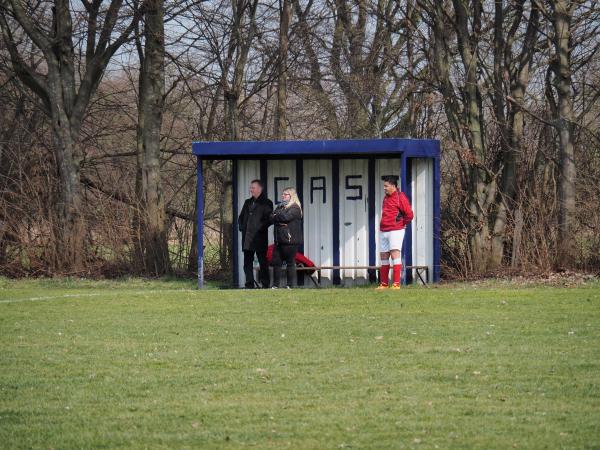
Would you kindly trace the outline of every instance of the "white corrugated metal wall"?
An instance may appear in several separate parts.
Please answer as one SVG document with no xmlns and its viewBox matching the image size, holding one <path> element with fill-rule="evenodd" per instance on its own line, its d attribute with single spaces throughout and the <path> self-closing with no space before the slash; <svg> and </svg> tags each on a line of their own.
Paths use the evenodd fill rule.
<svg viewBox="0 0 600 450">
<path fill-rule="evenodd" d="M 281 202 L 281 192 L 287 187 L 296 187 L 296 164 L 295 160 L 269 160 L 267 166 L 267 185 L 268 195 L 274 204 Z"/>
<path fill-rule="evenodd" d="M 333 219 L 332 204 L 333 200 L 332 177 L 332 160 L 304 160 L 303 202 L 304 220 L 304 254 L 318 266 L 332 266 L 333 245 L 332 226 Z M 331 280 L 330 271 L 323 271 L 322 276 L 325 283 Z"/>
<path fill-rule="evenodd" d="M 412 261 L 413 265 L 425 265 L 429 267 L 429 272 L 430 280 L 433 275 L 433 163 L 432 159 L 418 158 L 412 160 L 412 178 L 411 187 L 413 203 L 412 206 L 415 215 L 412 226 Z M 413 280 L 419 280 L 414 273 L 413 272 Z"/>
<path fill-rule="evenodd" d="M 340 265 L 369 265 L 368 178 L 368 159 L 344 159 L 339 161 L 339 211 Z M 304 254 L 318 265 L 333 265 L 333 213 L 332 159 L 319 159 L 303 161 Z M 411 187 L 415 217 L 412 227 L 412 264 L 417 265 L 428 265 L 432 275 L 433 265 L 433 164 L 431 159 L 415 158 L 412 160 Z M 268 160 L 267 165 L 267 195 L 275 203 L 280 200 L 282 190 L 288 186 L 296 186 L 296 160 Z M 374 181 L 375 187 L 375 262 L 379 265 L 379 225 L 381 206 L 384 194 L 381 177 L 385 175 L 401 176 L 401 158 L 375 159 Z M 248 187 L 251 180 L 260 178 L 260 160 L 238 160 L 237 191 L 238 210 L 233 213 L 238 215 L 244 202 L 249 196 Z M 340 276 L 344 285 L 365 283 L 368 278 L 367 270 L 345 270 Z M 238 233 L 238 284 L 243 287 L 244 280 L 240 233 Z M 330 284 L 332 275 L 331 271 L 323 271 L 323 284 Z M 269 243 L 273 242 L 272 227 L 269 231 Z"/>
<path fill-rule="evenodd" d="M 346 159 L 339 162 L 339 191 L 340 195 L 339 208 L 340 266 L 367 266 L 369 261 L 368 254 L 369 245 L 368 238 L 369 219 L 368 214 L 368 159 Z M 349 279 L 362 282 L 367 280 L 367 269 L 354 270 L 346 269 L 339 272 L 342 280 Z"/>
</svg>

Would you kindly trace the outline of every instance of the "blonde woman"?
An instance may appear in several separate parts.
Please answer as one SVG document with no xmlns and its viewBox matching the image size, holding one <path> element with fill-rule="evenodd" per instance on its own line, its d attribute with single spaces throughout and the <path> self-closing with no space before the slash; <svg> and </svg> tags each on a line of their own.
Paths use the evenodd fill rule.
<svg viewBox="0 0 600 450">
<path fill-rule="evenodd" d="M 287 271 L 287 288 L 297 287 L 297 279 L 295 259 L 299 246 L 303 243 L 302 220 L 302 210 L 300 202 L 295 189 L 291 187 L 288 187 L 283 190 L 281 197 L 281 201 L 270 215 L 270 219 L 274 226 L 274 236 L 275 246 L 271 263 L 273 267 L 273 288 L 279 288 L 280 284 L 283 262 L 286 261 Z"/>
</svg>

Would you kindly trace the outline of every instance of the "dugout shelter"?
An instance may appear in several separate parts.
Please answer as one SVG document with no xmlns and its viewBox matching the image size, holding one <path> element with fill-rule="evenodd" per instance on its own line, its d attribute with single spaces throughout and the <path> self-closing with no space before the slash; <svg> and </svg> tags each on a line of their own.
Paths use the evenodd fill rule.
<svg viewBox="0 0 600 450">
<path fill-rule="evenodd" d="M 204 201 L 202 165 L 204 160 L 232 160 L 233 181 L 233 283 L 239 287 L 244 285 L 242 263 L 241 236 L 238 230 L 237 219 L 245 199 L 249 198 L 248 187 L 251 179 L 263 180 L 267 196 L 276 204 L 280 199 L 281 191 L 288 186 L 296 187 L 303 208 L 304 244 L 300 250 L 318 266 L 361 267 L 378 265 L 379 218 L 383 197 L 382 176 L 395 175 L 399 177 L 399 188 L 409 197 L 415 216 L 411 224 L 407 227 L 402 254 L 403 266 L 428 266 L 429 281 L 438 282 L 440 273 L 440 143 L 436 139 L 388 139 L 291 141 L 193 142 L 193 154 L 197 156 L 198 238 L 198 287 L 202 288 L 204 281 L 203 207 Z M 362 268 L 323 270 L 322 283 L 326 285 L 355 285 L 374 281 L 375 270 Z M 415 275 L 410 269 L 403 276 L 404 282 L 411 282 Z M 274 240 L 269 228 L 270 244 Z"/>
</svg>

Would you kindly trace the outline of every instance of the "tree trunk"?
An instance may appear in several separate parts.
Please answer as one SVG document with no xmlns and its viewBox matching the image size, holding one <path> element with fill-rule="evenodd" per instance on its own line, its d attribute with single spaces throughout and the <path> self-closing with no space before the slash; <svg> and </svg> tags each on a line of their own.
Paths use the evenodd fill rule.
<svg viewBox="0 0 600 450">
<path fill-rule="evenodd" d="M 197 203 L 198 205 L 197 189 L 196 191 L 195 200 L 194 204 L 193 215 L 194 220 L 192 222 L 192 237 L 188 256 L 187 269 L 189 273 L 197 273 L 198 267 L 198 223 L 197 219 L 198 215 L 198 210 Z"/>
<path fill-rule="evenodd" d="M 514 223 L 515 223 L 514 227 L 512 245 L 512 249 L 511 268 L 516 269 L 520 264 L 520 249 L 521 245 L 523 228 L 524 224 L 523 215 L 520 207 L 515 212 Z"/>
<path fill-rule="evenodd" d="M 286 111 L 287 91 L 287 81 L 288 75 L 287 71 L 288 49 L 289 42 L 288 41 L 289 25 L 291 17 L 291 0 L 283 0 L 280 9 L 279 51 L 278 66 L 277 95 L 277 103 L 274 118 L 274 139 L 286 139 L 287 131 Z"/>
<path fill-rule="evenodd" d="M 573 2 L 562 0 L 552 2 L 553 10 L 554 44 L 556 56 L 553 67 L 555 76 L 554 83 L 557 94 L 557 116 L 555 120 L 555 127 L 557 131 L 559 140 L 560 167 L 559 186 L 559 237 L 560 243 L 558 264 L 561 266 L 574 264 L 572 255 L 575 211 L 575 183 L 576 171 L 574 159 L 574 141 L 572 126 L 574 116 L 572 99 L 571 62 L 569 43 L 571 35 L 571 21 Z"/>
<path fill-rule="evenodd" d="M 367 137 L 373 134 L 375 130 L 372 130 L 368 112 L 369 98 L 375 93 L 370 90 L 374 85 L 374 78 L 370 72 L 371 68 L 363 56 L 368 46 L 366 42 L 367 12 L 366 0 L 358 0 L 352 4 L 358 10 L 353 10 L 346 0 L 336 0 L 336 18 L 330 58 L 333 74 L 344 96 L 346 108 L 346 134 L 351 137 Z"/>
<path fill-rule="evenodd" d="M 226 132 L 227 140 L 234 141 L 239 140 L 239 121 L 238 100 L 239 96 L 238 93 L 232 90 L 224 90 L 225 109 L 226 121 Z"/>
<path fill-rule="evenodd" d="M 149 0 L 145 15 L 144 35 L 145 43 L 140 79 L 139 136 L 138 148 L 142 151 L 140 172 L 141 176 L 141 189 L 142 233 L 145 270 L 154 275 L 161 275 L 171 272 L 168 245 L 168 235 L 165 205 L 160 166 L 160 135 L 164 102 L 164 60 L 165 56 L 164 37 L 164 0 Z"/>
<path fill-rule="evenodd" d="M 78 148 L 70 132 L 53 120 L 55 148 L 61 189 L 60 189 L 58 209 L 58 222 L 56 232 L 57 242 L 55 270 L 64 270 L 70 272 L 82 271 L 85 258 L 85 242 L 86 228 L 83 213 L 83 194 L 80 179 L 80 164 L 81 158 L 77 156 Z"/>
<path fill-rule="evenodd" d="M 135 42 L 140 62 L 140 72 L 138 88 L 138 120 L 136 130 L 136 162 L 135 187 L 136 203 L 133 210 L 132 225 L 133 259 L 136 270 L 142 273 L 146 271 L 145 263 L 144 228 L 144 213 L 143 208 L 144 200 L 142 175 L 144 160 L 144 153 L 143 134 L 145 118 L 145 111 L 142 105 L 142 92 L 146 91 L 143 85 L 145 78 L 142 74 L 142 69 L 144 62 L 144 49 L 138 25 L 136 27 Z"/>
<path fill-rule="evenodd" d="M 229 271 L 231 268 L 233 244 L 233 239 L 238 237 L 234 233 L 232 220 L 224 220 L 224 224 L 222 232 L 223 234 L 222 238 L 224 243 L 221 261 L 221 267 L 225 270 Z M 233 218 L 232 202 L 233 194 L 233 187 L 231 181 L 232 172 L 230 162 L 226 166 L 226 178 L 223 187 L 223 196 L 222 205 L 224 218 Z"/>
<path fill-rule="evenodd" d="M 65 30 L 71 27 L 69 14 L 62 8 L 58 7 L 54 17 L 57 36 L 61 37 L 55 47 L 54 57 L 48 60 L 47 95 L 53 133 L 54 151 L 56 158 L 60 189 L 57 207 L 57 221 L 55 225 L 56 249 L 54 253 L 53 270 L 73 274 L 84 269 L 86 228 L 83 212 L 83 191 L 80 180 L 82 155 L 78 140 L 82 117 L 73 115 L 74 103 L 74 91 L 73 66 L 70 41 Z"/>
<path fill-rule="evenodd" d="M 490 215 L 490 208 L 496 196 L 497 188 L 495 180 L 490 178 L 489 172 L 483 169 L 485 162 L 485 145 L 483 133 L 481 97 L 477 73 L 479 66 L 477 51 L 477 44 L 482 8 L 479 1 L 475 0 L 470 17 L 462 0 L 453 0 L 456 23 L 457 38 L 459 51 L 465 72 L 464 101 L 464 114 L 466 139 L 469 145 L 472 159 L 467 170 L 469 187 L 467 204 L 470 248 L 473 270 L 477 272 L 483 272 L 496 267 L 490 253 L 491 239 L 489 223 Z M 468 20 L 472 22 L 472 31 L 469 32 Z"/>
<path fill-rule="evenodd" d="M 236 0 L 231 3 L 235 6 L 231 37 L 228 46 L 227 58 L 222 73 L 222 87 L 225 105 L 225 114 L 227 139 L 234 141 L 239 139 L 239 104 L 243 86 L 244 76 L 247 66 L 249 52 L 256 33 L 256 13 L 258 5 L 258 0 Z M 231 80 L 228 79 L 230 69 L 233 64 L 233 75 Z"/>
</svg>

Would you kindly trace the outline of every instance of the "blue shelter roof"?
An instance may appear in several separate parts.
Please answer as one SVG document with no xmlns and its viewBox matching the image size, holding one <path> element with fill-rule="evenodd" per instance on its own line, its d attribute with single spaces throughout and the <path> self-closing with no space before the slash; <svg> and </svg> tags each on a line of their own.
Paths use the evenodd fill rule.
<svg viewBox="0 0 600 450">
<path fill-rule="evenodd" d="M 439 157 L 440 151 L 440 141 L 433 139 L 414 139 L 393 138 L 389 139 L 363 139 L 341 140 L 315 140 L 293 141 L 248 141 L 206 142 L 193 142 L 192 146 L 193 154 L 205 159 L 229 159 L 271 156 L 275 157 L 288 156 L 311 156 L 360 155 L 404 153 L 407 157 Z"/>
</svg>

